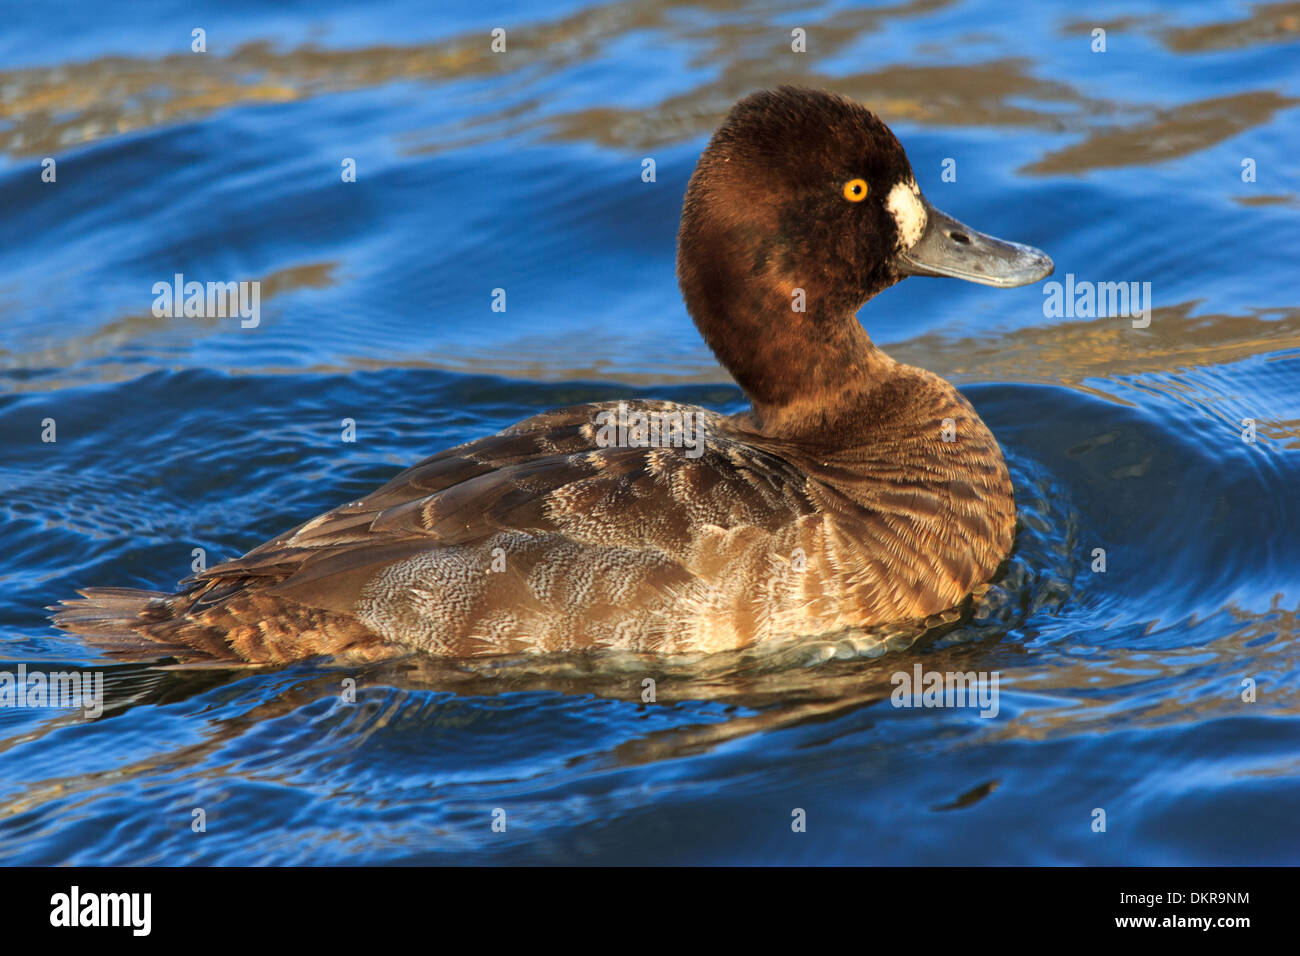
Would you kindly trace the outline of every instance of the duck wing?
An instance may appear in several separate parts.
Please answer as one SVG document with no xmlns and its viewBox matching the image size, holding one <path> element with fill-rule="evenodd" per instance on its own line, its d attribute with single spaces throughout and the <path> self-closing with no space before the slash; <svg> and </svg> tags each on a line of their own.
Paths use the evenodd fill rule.
<svg viewBox="0 0 1300 956">
<path fill-rule="evenodd" d="M 103 589 L 87 590 L 85 601 L 67 602 L 55 621 L 121 656 L 139 658 L 142 650 L 194 660 L 276 663 L 324 654 L 351 659 L 373 659 L 416 650 L 458 656 L 616 646 L 640 650 L 697 650 L 738 644 L 737 627 L 762 625 L 752 575 L 770 576 L 774 548 L 800 520 L 820 514 L 802 469 L 725 418 L 703 409 L 669 403 L 625 403 L 625 410 L 701 424 L 709 438 L 694 447 L 650 447 L 611 443 L 599 424 L 601 413 L 616 413 L 616 403 L 578 406 L 538 415 L 494 435 L 439 453 L 406 470 L 365 498 L 337 507 L 246 553 L 186 579 L 174 595 Z M 721 591 L 716 585 L 729 577 L 741 582 Z"/>
</svg>

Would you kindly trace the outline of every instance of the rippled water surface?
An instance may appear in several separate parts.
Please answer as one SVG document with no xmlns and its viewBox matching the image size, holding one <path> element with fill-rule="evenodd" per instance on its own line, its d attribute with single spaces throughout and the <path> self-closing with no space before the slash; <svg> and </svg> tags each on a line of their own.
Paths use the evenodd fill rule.
<svg viewBox="0 0 1300 956">
<path fill-rule="evenodd" d="M 120 4 L 13 4 L 0 35 L 0 648 L 5 669 L 87 667 L 103 671 L 110 705 L 99 720 L 55 710 L 0 708 L 0 860 L 9 863 L 778 862 L 1142 863 L 1300 863 L 1300 305 L 1295 257 L 1300 240 L 1300 3 L 950 3 L 542 3 L 224 4 L 200 15 L 176 0 Z M 166 588 L 189 571 L 193 548 L 228 557 L 383 482 L 404 465 L 552 406 L 627 396 L 672 398 L 735 411 L 742 398 L 699 340 L 679 300 L 672 267 L 681 193 L 708 133 L 735 98 L 787 80 L 835 89 L 873 106 L 901 136 L 929 198 L 970 225 L 1047 249 L 1062 279 L 1150 282 L 1155 308 L 1144 330 L 1124 318 L 1044 318 L 1042 286 L 1007 291 L 913 279 L 877 297 L 860 317 L 891 354 L 957 381 L 1005 447 L 1021 509 L 1016 551 L 1001 579 L 965 617 L 874 657 L 833 642 L 770 661 L 660 662 L 575 659 L 475 673 L 419 660 L 357 673 L 357 704 L 340 701 L 340 672 L 309 664 L 267 672 L 180 672 L 109 663 L 48 625 L 44 607 L 88 584 Z M 178 272 L 193 280 L 260 280 L 262 322 L 153 317 L 151 287 Z M 890 707 L 891 674 L 914 666 L 1000 673 L 1000 712 Z M 659 676 L 658 702 L 640 701 L 644 674 Z M 507 28 L 507 54 L 489 52 L 489 30 Z M 793 28 L 807 29 L 808 53 L 789 51 Z M 493 288 L 508 288 L 508 312 L 490 311 Z M 192 28 L 207 30 L 207 53 L 190 52 Z M 343 418 L 357 421 L 356 443 L 339 441 Z M 356 160 L 357 183 L 341 183 L 342 159 Z M 793 809 L 807 811 L 807 833 L 791 832 Z M 657 182 L 640 179 L 645 156 L 657 160 Z M 193 809 L 206 810 L 207 833 L 192 832 Z M 44 158 L 57 160 L 55 183 L 41 182 Z"/>
</svg>

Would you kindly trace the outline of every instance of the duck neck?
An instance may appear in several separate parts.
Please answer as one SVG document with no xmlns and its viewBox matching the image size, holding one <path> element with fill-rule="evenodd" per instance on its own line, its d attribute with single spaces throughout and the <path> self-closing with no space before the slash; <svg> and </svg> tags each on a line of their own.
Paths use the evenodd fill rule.
<svg viewBox="0 0 1300 956">
<path fill-rule="evenodd" d="M 861 412 L 871 404 L 871 395 L 895 372 L 897 363 L 873 344 L 849 303 L 836 307 L 808 302 L 806 311 L 793 311 L 788 295 L 781 294 L 765 308 L 753 302 L 748 309 L 739 306 L 745 300 L 720 296 L 711 301 L 688 303 L 698 328 L 719 361 L 728 369 L 752 403 L 754 423 L 760 432 L 773 437 L 828 442 L 862 427 Z"/>
</svg>

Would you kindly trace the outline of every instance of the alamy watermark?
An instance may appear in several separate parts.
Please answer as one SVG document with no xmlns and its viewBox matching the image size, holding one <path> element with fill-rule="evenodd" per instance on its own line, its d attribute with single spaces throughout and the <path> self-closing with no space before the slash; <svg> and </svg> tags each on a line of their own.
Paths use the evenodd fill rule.
<svg viewBox="0 0 1300 956">
<path fill-rule="evenodd" d="M 928 708 L 978 707 L 982 718 L 996 717 L 999 711 L 999 694 L 1000 672 L 954 672 L 922 671 L 921 663 L 916 663 L 912 672 L 900 671 L 893 673 L 891 680 L 895 687 L 890 696 L 892 705 L 897 708 L 923 707 Z"/>
<path fill-rule="evenodd" d="M 148 936 L 151 931 L 152 894 L 147 892 L 98 893 L 81 891 L 79 885 L 72 885 L 68 893 L 55 893 L 50 900 L 51 910 L 49 921 L 52 927 L 129 927 L 135 937 Z"/>
<path fill-rule="evenodd" d="M 151 290 L 155 298 L 151 310 L 155 317 L 222 318 L 240 316 L 242 328 L 256 328 L 260 323 L 260 281 L 207 282 L 185 281 L 183 274 L 176 272 L 172 282 L 156 282 Z"/>
<path fill-rule="evenodd" d="M 1054 280 L 1043 284 L 1043 314 L 1045 318 L 1074 318 L 1131 317 L 1133 328 L 1144 329 L 1150 326 L 1152 304 L 1151 282 L 1105 282 L 1077 281 L 1073 273 L 1067 273 L 1064 283 Z"/>
<path fill-rule="evenodd" d="M 599 428 L 595 440 L 599 447 L 668 448 L 684 448 L 687 458 L 698 458 L 703 453 L 707 436 L 706 417 L 704 413 L 678 409 L 672 411 L 631 408 L 624 402 L 620 402 L 615 410 L 603 410 L 595 415 L 595 423 Z"/>
<path fill-rule="evenodd" d="M 102 714 L 104 702 L 103 689 L 103 672 L 60 671 L 48 672 L 28 669 L 26 664 L 19 664 L 16 672 L 0 671 L 0 708 L 50 707 L 82 710 L 86 718 L 97 718 Z"/>
</svg>

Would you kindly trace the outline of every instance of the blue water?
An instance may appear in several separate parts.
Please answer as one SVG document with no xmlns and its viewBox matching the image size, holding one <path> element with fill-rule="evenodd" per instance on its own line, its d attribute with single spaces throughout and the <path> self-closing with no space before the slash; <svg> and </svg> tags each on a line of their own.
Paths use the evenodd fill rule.
<svg viewBox="0 0 1300 956">
<path fill-rule="evenodd" d="M 1300 242 L 1300 4 L 1055 3 L 702 4 L 384 3 L 87 4 L 6 4 L 0 55 L 0 649 L 4 667 L 103 671 L 109 704 L 99 720 L 47 708 L 0 708 L 0 861 L 7 863 L 788 862 L 811 863 L 1300 863 L 1300 322 L 1295 251 Z M 742 398 L 696 336 L 675 289 L 673 246 L 682 192 L 708 133 L 735 98 L 787 80 L 838 90 L 873 106 L 897 131 L 932 202 L 975 227 L 1048 250 L 1062 279 L 1150 282 L 1155 309 L 1145 330 L 1122 318 L 1045 318 L 1042 286 L 1004 292 L 939 280 L 908 280 L 866 306 L 862 322 L 892 354 L 957 381 L 1004 446 L 1021 518 L 1014 558 L 974 615 L 881 658 L 661 673 L 657 702 L 641 701 L 641 674 L 583 661 L 482 675 L 426 662 L 357 672 L 357 702 L 341 699 L 342 672 L 310 664 L 263 672 L 180 672 L 109 663 L 48 624 L 44 607 L 90 584 L 165 588 L 189 573 L 193 549 L 231 557 L 329 507 L 361 496 L 416 459 L 554 406 L 627 396 L 669 398 L 734 411 Z M 198 281 L 260 280 L 262 320 L 154 318 L 152 285 L 179 272 Z M 890 707 L 890 674 L 924 668 L 1000 673 L 1000 712 Z M 507 53 L 488 53 L 490 29 L 507 28 Z M 793 28 L 808 30 L 808 53 L 789 52 Z M 207 30 L 207 53 L 189 51 L 193 28 Z M 507 312 L 491 312 L 492 289 L 507 289 Z M 656 159 L 656 182 L 641 181 L 642 158 Z M 957 159 L 957 182 L 941 180 L 943 159 Z M 342 419 L 356 420 L 356 442 L 340 441 Z M 1090 50 L 1095 26 L 1107 30 L 1105 53 Z M 343 159 L 356 160 L 357 182 L 341 182 Z"/>
</svg>

